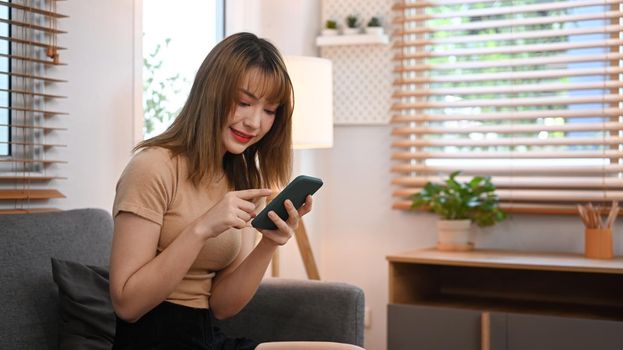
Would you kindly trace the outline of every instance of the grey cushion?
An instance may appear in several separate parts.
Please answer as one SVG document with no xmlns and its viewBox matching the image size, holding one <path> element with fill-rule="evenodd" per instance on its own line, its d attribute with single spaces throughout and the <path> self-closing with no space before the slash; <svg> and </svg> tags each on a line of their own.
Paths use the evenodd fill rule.
<svg viewBox="0 0 623 350">
<path fill-rule="evenodd" d="M 52 258 L 52 268 L 53 278 L 59 289 L 60 312 L 59 343 L 61 349 L 109 350 L 112 346 L 115 332 L 115 316 L 108 289 L 109 283 L 109 274 L 106 268 L 90 266 L 69 261 L 61 260 Z"/>
<path fill-rule="evenodd" d="M 58 299 L 57 288 L 52 279 L 50 260 L 53 257 L 98 266 L 107 266 L 112 238 L 112 216 L 102 209 L 80 209 L 53 213 L 27 214 L 0 216 L 0 286 L 0 349 L 57 349 Z"/>
</svg>

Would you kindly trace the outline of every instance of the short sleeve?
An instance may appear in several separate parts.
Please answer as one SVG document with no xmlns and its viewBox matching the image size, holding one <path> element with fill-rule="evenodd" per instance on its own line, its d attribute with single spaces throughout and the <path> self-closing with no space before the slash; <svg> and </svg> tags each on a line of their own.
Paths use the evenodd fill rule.
<svg viewBox="0 0 623 350">
<path fill-rule="evenodd" d="M 113 206 L 113 218 L 121 212 L 129 212 L 156 223 L 162 225 L 164 216 L 173 196 L 176 174 L 175 160 L 171 158 L 170 152 L 162 148 L 149 148 L 141 151 L 134 155 L 124 170 L 116 186 L 116 194 Z"/>
</svg>

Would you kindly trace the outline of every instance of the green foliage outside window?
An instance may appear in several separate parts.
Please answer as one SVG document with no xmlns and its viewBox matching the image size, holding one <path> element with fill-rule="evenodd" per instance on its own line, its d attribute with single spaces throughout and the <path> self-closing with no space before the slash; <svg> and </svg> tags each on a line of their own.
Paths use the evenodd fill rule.
<svg viewBox="0 0 623 350">
<path fill-rule="evenodd" d="M 550 23 L 508 27 L 503 26 L 491 28 L 473 29 L 459 31 L 452 29 L 455 25 L 472 24 L 484 21 L 507 20 L 518 20 L 535 17 L 555 17 L 569 15 L 569 9 L 561 9 L 486 16 L 485 18 L 479 16 L 442 18 L 432 19 L 427 22 L 432 28 L 448 28 L 447 32 L 439 29 L 431 33 L 430 40 L 442 40 L 453 37 L 470 36 L 484 36 L 539 31 L 555 31 L 565 29 L 561 23 Z M 570 41 L 570 37 L 562 34 L 558 36 L 505 40 L 493 40 L 438 43 L 432 44 L 425 49 L 429 52 L 445 52 L 464 49 L 491 48 L 510 46 L 520 47 L 528 45 L 543 45 L 553 43 L 565 43 Z M 428 57 L 425 61 L 425 65 L 451 65 L 455 63 L 470 62 L 499 61 L 503 60 L 543 58 L 560 55 L 560 51 L 551 50 L 538 52 L 492 53 L 488 54 L 449 56 L 445 55 Z M 558 83 L 563 84 L 568 82 L 568 77 L 555 77 L 550 79 L 534 79 L 512 80 L 502 79 L 487 81 L 469 82 L 431 83 L 429 89 L 533 85 Z M 429 77 L 456 76 L 473 74 L 504 73 L 556 69 L 553 65 L 523 65 L 525 66 L 479 68 L 467 69 L 453 68 L 428 71 Z M 542 110 L 563 110 L 569 107 L 565 105 L 558 105 L 499 107 L 483 105 L 479 107 L 457 108 L 453 110 L 430 109 L 427 113 L 432 114 L 454 113 L 467 115 L 471 114 L 505 112 L 518 112 Z M 492 93 L 473 95 L 461 95 L 461 101 L 549 97 L 568 97 L 568 91 L 550 92 L 529 91 L 531 92 Z M 488 3 L 469 3 L 430 7 L 426 9 L 426 15 L 453 13 L 509 5 L 508 1 L 503 0 L 494 4 Z M 535 122 L 539 124 L 559 125 L 568 123 L 564 118 L 541 118 Z M 515 146 L 484 146 L 476 150 L 506 151 L 519 150 Z M 552 139 L 565 137 L 565 131 L 543 131 L 540 136 Z M 444 102 L 455 96 L 441 94 L 429 97 L 429 101 Z M 471 121 L 469 125 L 498 125 L 500 120 Z M 474 147 L 446 147 L 446 151 L 474 151 Z M 543 150 L 555 147 L 559 149 L 568 146 L 524 146 L 532 150 Z M 537 0 L 523 0 L 512 4 L 521 6 L 541 3 Z M 533 120 L 514 120 L 512 124 L 534 124 Z M 430 139 L 447 137 L 440 134 L 432 134 L 424 137 Z M 534 134 L 527 133 L 523 135 L 515 133 L 513 137 L 534 137 Z M 511 134 L 496 134 L 495 138 L 509 138 Z M 574 148 L 591 149 L 598 146 L 580 146 Z M 593 137 L 602 136 L 600 132 L 592 131 Z M 558 69 L 567 69 L 566 65 L 561 65 Z M 459 137 L 473 138 L 471 134 Z"/>
<path fill-rule="evenodd" d="M 180 92 L 187 83 L 187 80 L 179 74 L 169 75 L 163 72 L 162 66 L 163 64 L 162 56 L 172 40 L 168 37 L 163 44 L 157 44 L 153 51 L 143 58 L 143 72 L 144 76 L 143 93 L 144 129 L 144 135 L 150 136 L 156 129 L 159 124 L 169 125 L 180 110 L 181 106 L 171 107 L 168 103 L 172 97 Z"/>
</svg>

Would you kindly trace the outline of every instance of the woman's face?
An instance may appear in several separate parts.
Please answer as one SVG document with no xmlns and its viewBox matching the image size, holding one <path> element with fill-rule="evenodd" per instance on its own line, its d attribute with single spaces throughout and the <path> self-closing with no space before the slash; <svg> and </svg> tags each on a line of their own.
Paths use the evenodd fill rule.
<svg viewBox="0 0 623 350">
<path fill-rule="evenodd" d="M 259 141 L 271 128 L 274 122 L 278 104 L 266 101 L 264 97 L 260 95 L 263 80 L 261 74 L 258 70 L 253 69 L 247 73 L 238 92 L 238 99 L 234 108 L 228 117 L 228 121 L 223 131 L 222 138 L 225 150 L 233 154 L 240 154 L 248 147 Z"/>
</svg>

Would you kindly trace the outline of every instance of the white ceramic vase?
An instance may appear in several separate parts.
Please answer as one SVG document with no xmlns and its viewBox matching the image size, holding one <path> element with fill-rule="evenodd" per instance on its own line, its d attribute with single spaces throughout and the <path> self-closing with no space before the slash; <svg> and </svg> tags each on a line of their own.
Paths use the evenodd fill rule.
<svg viewBox="0 0 623 350">
<path fill-rule="evenodd" d="M 382 35 L 384 32 L 383 27 L 366 27 L 365 30 L 366 34 L 375 35 Z"/>
<path fill-rule="evenodd" d="M 356 35 L 360 33 L 360 28 L 354 28 L 347 27 L 343 28 L 343 34 L 346 35 Z"/>
<path fill-rule="evenodd" d="M 473 250 L 474 245 L 471 239 L 471 220 L 437 220 L 437 249 L 444 251 L 466 251 Z"/>
<path fill-rule="evenodd" d="M 326 28 L 321 30 L 321 35 L 324 36 L 335 36 L 339 34 L 338 29 L 332 29 Z"/>
</svg>

